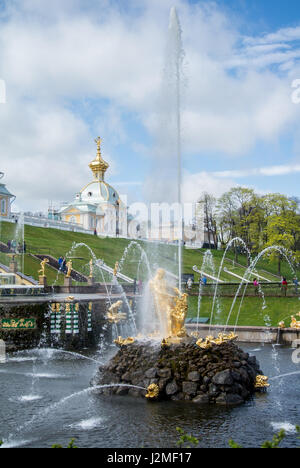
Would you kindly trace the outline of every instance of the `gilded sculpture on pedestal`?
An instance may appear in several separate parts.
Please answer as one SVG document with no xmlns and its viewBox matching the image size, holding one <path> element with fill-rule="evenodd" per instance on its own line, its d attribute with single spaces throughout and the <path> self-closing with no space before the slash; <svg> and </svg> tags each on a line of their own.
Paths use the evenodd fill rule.
<svg viewBox="0 0 300 468">
<path fill-rule="evenodd" d="M 40 264 L 41 268 L 42 269 L 37 272 L 42 274 L 39 276 L 46 277 L 45 272 L 45 268 L 47 263 L 49 263 L 49 259 L 48 258 L 44 258 L 41 262 Z"/>
<path fill-rule="evenodd" d="M 93 278 L 93 261 L 92 258 L 89 262 L 89 267 L 90 271 L 89 278 Z"/>
<path fill-rule="evenodd" d="M 116 262 L 115 265 L 113 273 L 113 276 L 117 276 L 117 274 L 119 266 L 119 262 Z"/>
<path fill-rule="evenodd" d="M 67 272 L 66 277 L 69 278 L 71 277 L 72 267 L 72 260 L 69 260 L 66 265 L 67 267 Z"/>
</svg>

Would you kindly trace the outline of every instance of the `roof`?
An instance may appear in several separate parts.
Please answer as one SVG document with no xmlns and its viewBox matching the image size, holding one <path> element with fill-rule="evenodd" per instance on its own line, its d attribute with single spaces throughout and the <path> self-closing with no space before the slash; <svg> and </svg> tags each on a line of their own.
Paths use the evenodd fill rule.
<svg viewBox="0 0 300 468">
<path fill-rule="evenodd" d="M 80 192 L 81 200 L 87 203 L 95 203 L 99 204 L 100 203 L 107 202 L 111 204 L 117 204 L 119 199 L 119 195 L 117 191 L 111 186 L 103 180 L 94 180 L 86 185 Z"/>
<path fill-rule="evenodd" d="M 14 195 L 13 195 L 9 192 L 4 184 L 0 184 L 0 194 L 3 195 L 11 197 L 14 197 Z"/>
<path fill-rule="evenodd" d="M 81 212 L 88 213 L 92 212 L 93 213 L 102 214 L 102 212 L 99 212 L 97 205 L 91 204 L 87 204 L 83 202 L 74 202 L 70 204 L 63 206 L 59 211 L 60 213 L 71 210 L 72 208 L 75 209 L 76 209 Z"/>
</svg>

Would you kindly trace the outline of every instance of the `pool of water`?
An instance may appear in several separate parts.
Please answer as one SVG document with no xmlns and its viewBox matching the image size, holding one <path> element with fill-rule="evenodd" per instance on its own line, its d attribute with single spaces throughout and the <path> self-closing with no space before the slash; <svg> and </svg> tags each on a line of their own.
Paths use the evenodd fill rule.
<svg viewBox="0 0 300 468">
<path fill-rule="evenodd" d="M 258 394 L 243 406 L 231 408 L 209 406 L 201 407 L 191 403 L 166 402 L 152 403 L 131 397 L 108 397 L 96 395 L 89 391 L 89 384 L 97 369 L 97 362 L 72 355 L 49 350 L 32 351 L 9 355 L 6 363 L 0 365 L 0 412 L 1 416 L 0 429 L 0 439 L 4 440 L 4 447 L 50 447 L 54 444 L 67 445 L 72 437 L 80 447 L 131 448 L 174 448 L 178 440 L 177 425 L 201 440 L 198 447 L 228 447 L 229 438 L 234 440 L 245 447 L 259 446 L 264 440 L 271 439 L 274 433 L 284 427 L 288 434 L 282 446 L 295 448 L 299 442 L 295 433 L 295 425 L 300 423 L 299 401 L 300 377 L 300 365 L 292 362 L 292 349 L 280 346 L 242 345 L 243 349 L 257 357 L 265 374 L 271 378 L 286 375 L 270 381 L 272 385 L 266 394 Z M 101 362 L 99 355 L 86 355 Z"/>
</svg>

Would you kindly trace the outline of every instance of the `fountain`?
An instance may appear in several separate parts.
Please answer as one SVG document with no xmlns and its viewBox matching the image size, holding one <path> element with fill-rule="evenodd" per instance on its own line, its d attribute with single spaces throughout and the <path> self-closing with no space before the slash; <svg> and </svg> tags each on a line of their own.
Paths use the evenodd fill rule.
<svg viewBox="0 0 300 468">
<path fill-rule="evenodd" d="M 111 388 L 105 389 L 104 393 L 123 395 L 130 394 L 134 396 L 145 396 L 144 391 L 123 386 L 127 384 L 148 387 L 147 399 L 155 400 L 161 399 L 182 400 L 190 400 L 199 404 L 237 405 L 242 403 L 256 391 L 267 388 L 268 384 L 267 379 L 262 373 L 255 357 L 251 357 L 240 349 L 234 342 L 238 336 L 233 333 L 226 335 L 220 333 L 217 338 L 209 336 L 204 340 L 189 336 L 185 327 L 185 320 L 188 308 L 187 301 L 187 294 L 182 294 L 180 290 L 167 281 L 165 271 L 159 268 L 154 277 L 149 283 L 156 318 L 155 325 L 157 332 L 123 339 L 120 335 L 115 341 L 119 348 L 117 353 L 106 366 L 102 366 L 92 381 L 93 385 L 97 386 L 99 394 L 104 392 L 98 386 L 103 385 L 115 384 Z M 116 303 L 112 309 L 109 318 L 114 321 L 120 318 L 117 311 L 120 304 Z"/>
</svg>

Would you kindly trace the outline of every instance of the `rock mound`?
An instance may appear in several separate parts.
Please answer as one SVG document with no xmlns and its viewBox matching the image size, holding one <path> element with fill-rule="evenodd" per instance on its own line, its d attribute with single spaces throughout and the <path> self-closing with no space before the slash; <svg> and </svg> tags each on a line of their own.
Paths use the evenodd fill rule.
<svg viewBox="0 0 300 468">
<path fill-rule="evenodd" d="M 159 399 L 166 400 L 188 400 L 200 404 L 236 405 L 245 402 L 255 391 L 256 376 L 262 373 L 254 356 L 251 357 L 231 341 L 218 345 L 214 345 L 208 349 L 201 349 L 192 337 L 183 342 L 165 347 L 147 342 L 136 342 L 130 345 L 122 346 L 118 352 L 110 361 L 107 366 L 100 369 L 92 381 L 92 385 L 117 384 L 134 385 L 145 388 L 154 383 L 159 387 Z M 122 395 L 145 396 L 146 390 L 122 387 L 117 387 L 100 389 L 99 392 L 108 395 L 115 394 Z"/>
</svg>

